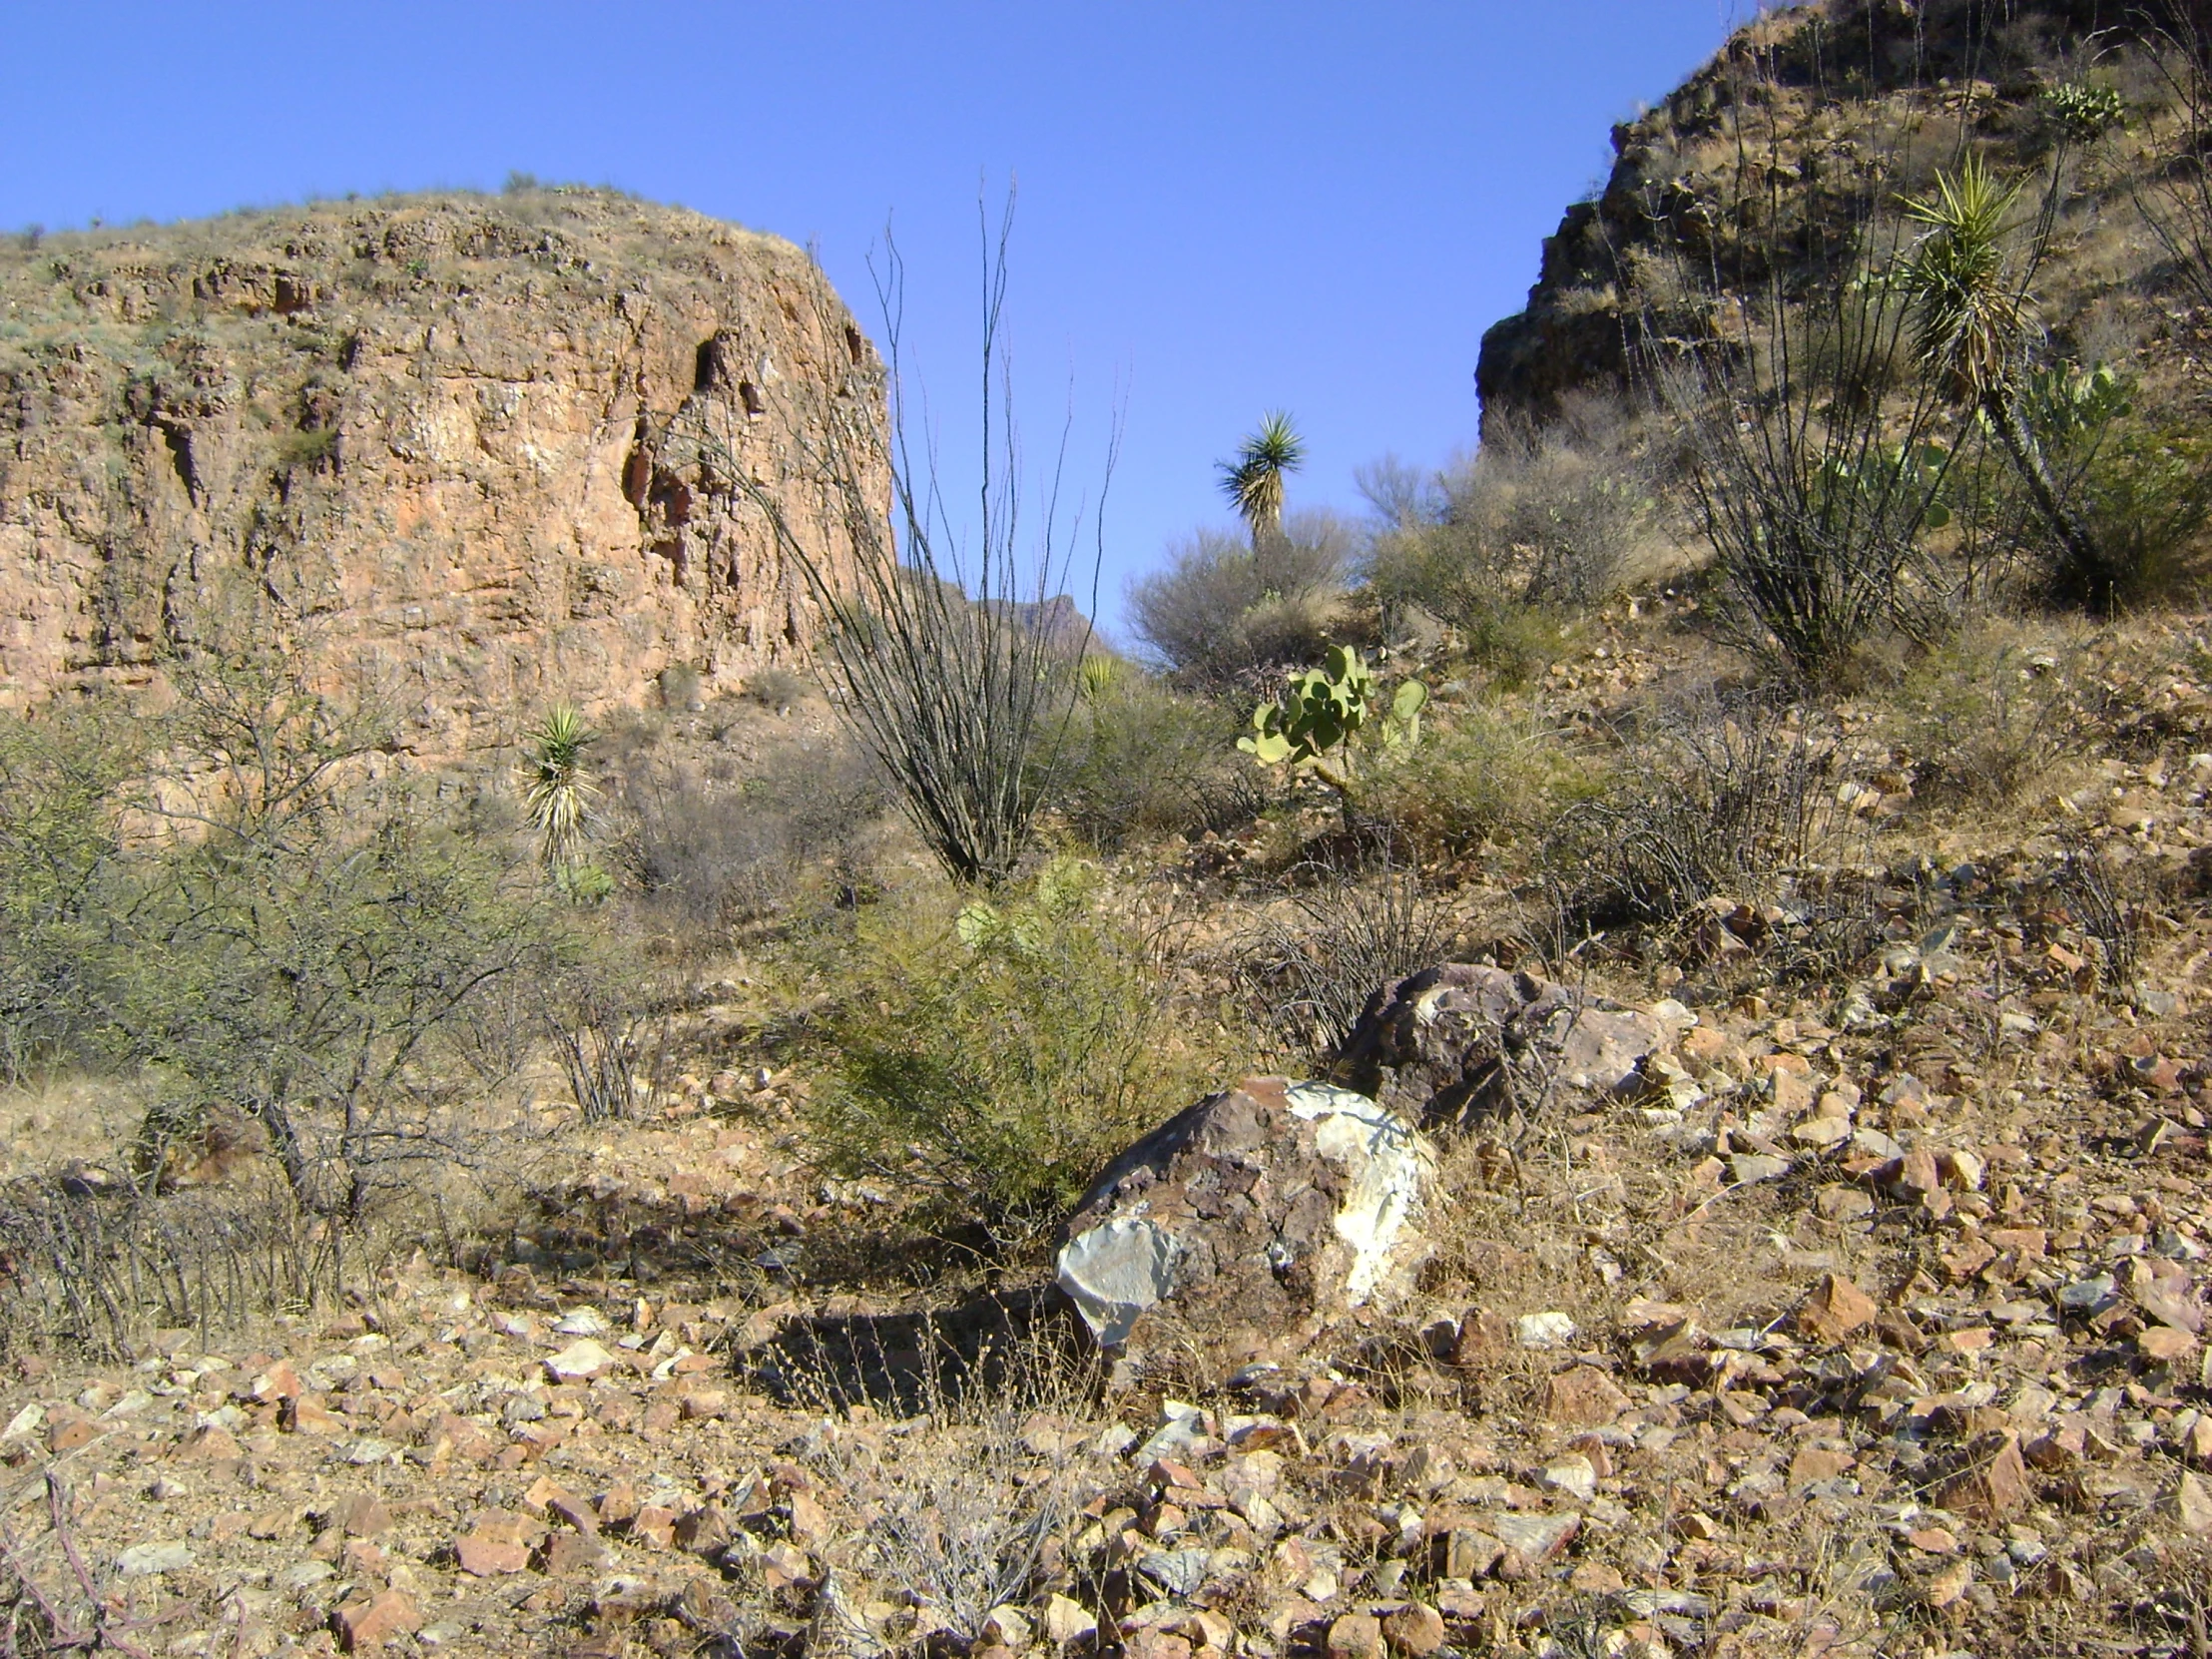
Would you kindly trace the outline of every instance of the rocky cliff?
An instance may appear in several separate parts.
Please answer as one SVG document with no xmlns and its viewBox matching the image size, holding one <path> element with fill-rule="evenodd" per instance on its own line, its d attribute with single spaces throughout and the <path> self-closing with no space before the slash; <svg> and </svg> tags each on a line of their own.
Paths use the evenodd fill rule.
<svg viewBox="0 0 2212 1659">
<path fill-rule="evenodd" d="M 159 228 L 17 240 L 0 253 L 0 706 L 24 706 L 64 688 L 157 683 L 165 653 L 207 631 L 212 606 L 244 576 L 298 610 L 319 671 L 367 674 L 402 717 L 405 747 L 426 759 L 455 758 L 503 741 L 546 698 L 571 695 L 592 709 L 644 700 L 672 666 L 725 686 L 806 649 L 815 620 L 801 573 L 779 555 L 762 513 L 686 457 L 673 432 L 696 420 L 735 437 L 799 534 L 842 574 L 853 556 L 806 423 L 836 394 L 860 400 L 860 429 L 881 431 L 882 371 L 871 346 L 795 246 L 724 223 L 604 192 L 566 190 L 334 203 Z M 887 501 L 887 477 L 868 478 L 868 498 Z"/>
<path fill-rule="evenodd" d="M 1666 288 L 1664 248 L 1685 249 L 1725 284 L 1761 279 L 1760 261 L 1791 246 L 1791 235 L 1770 236 L 1772 211 L 1803 216 L 1830 211 L 1834 193 L 1927 185 L 1896 176 L 1899 133 L 1925 124 L 1937 141 L 1917 147 L 1926 155 L 1941 153 L 1944 125 L 1990 151 L 2000 169 L 2030 169 L 2045 159 L 2047 135 L 2037 100 L 2046 89 L 2088 73 L 2133 95 L 2130 127 L 2143 126 L 2160 90 L 2135 51 L 2158 2 L 2139 0 L 1822 0 L 1762 14 L 1654 109 L 1611 132 L 1614 162 L 1602 192 L 1570 206 L 1544 248 L 1526 307 L 1485 332 L 1476 374 L 1486 428 L 1502 418 L 1546 418 L 1576 392 L 1616 393 L 1629 385 L 1647 301 Z M 2086 191 L 2074 217 L 2083 224 L 2124 214 L 2133 147 L 2124 133 L 2084 163 Z M 2093 270 L 2061 239 L 2057 277 L 2081 276 L 2080 305 L 2130 284 L 2150 262 L 2141 247 L 2116 270 Z"/>
</svg>

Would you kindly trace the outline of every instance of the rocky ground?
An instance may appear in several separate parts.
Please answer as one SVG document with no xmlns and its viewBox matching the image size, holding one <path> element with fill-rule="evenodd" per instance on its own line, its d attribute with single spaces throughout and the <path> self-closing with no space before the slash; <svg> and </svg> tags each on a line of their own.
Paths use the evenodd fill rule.
<svg viewBox="0 0 2212 1659">
<path fill-rule="evenodd" d="M 1718 901 L 1638 960 L 1610 959 L 1542 1002 L 1616 993 L 1626 1061 L 1443 1128 L 1426 1263 L 1405 1300 L 1346 1313 L 1302 1354 L 1228 1375 L 1166 1355 L 1111 1388 L 1035 1273 L 930 1285 L 900 1271 L 895 1195 L 812 1173 L 792 1104 L 806 1077 L 750 1065 L 684 1077 L 629 1125 L 567 1127 L 533 1213 L 466 1272 L 418 1258 L 386 1269 L 356 1307 L 231 1337 L 169 1332 L 134 1362 L 90 1369 L 61 1352 L 21 1361 L 0 1387 L 0 1529 L 17 1645 L 214 1654 L 431 1649 L 467 1653 L 1114 1651 L 1171 1659 L 1253 1655 L 2201 1653 L 2212 1574 L 2212 1414 L 2200 1292 L 2212 1236 L 2201 966 L 2212 957 L 2198 851 L 2212 835 L 2212 698 L 2191 679 L 2190 630 L 2177 626 L 2096 660 L 2118 726 L 2033 812 L 1917 817 L 1906 791 L 1869 787 L 1884 859 L 1859 872 L 1884 942 L 1849 977 L 1784 984 L 1788 908 Z M 1584 640 L 1561 679 L 1576 698 L 1650 678 L 1655 645 L 1619 628 Z M 728 1053 L 740 1015 L 701 1013 Z M 2124 935 L 2100 922 L 2099 893 L 2132 918 Z"/>
</svg>

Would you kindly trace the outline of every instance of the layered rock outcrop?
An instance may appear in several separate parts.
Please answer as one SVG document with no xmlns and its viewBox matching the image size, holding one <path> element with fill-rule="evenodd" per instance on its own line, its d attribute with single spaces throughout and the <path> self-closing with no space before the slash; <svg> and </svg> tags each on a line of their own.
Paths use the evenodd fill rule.
<svg viewBox="0 0 2212 1659">
<path fill-rule="evenodd" d="M 297 611 L 318 673 L 372 680 L 401 720 L 403 745 L 423 760 L 456 759 L 501 743 L 549 697 L 574 697 L 590 710 L 643 701 L 671 667 L 729 686 L 769 662 L 803 655 L 816 621 L 802 574 L 780 555 L 763 513 L 680 440 L 691 424 L 729 434 L 798 534 L 841 581 L 853 560 L 840 501 L 821 476 L 822 422 L 833 416 L 880 435 L 883 378 L 874 350 L 797 247 L 732 225 L 604 192 L 560 190 L 337 203 L 168 227 L 15 242 L 0 253 L 0 706 L 25 706 L 63 689 L 156 682 L 165 652 L 208 632 L 224 591 L 245 576 Z M 871 467 L 861 495 L 887 505 L 887 477 Z"/>
</svg>

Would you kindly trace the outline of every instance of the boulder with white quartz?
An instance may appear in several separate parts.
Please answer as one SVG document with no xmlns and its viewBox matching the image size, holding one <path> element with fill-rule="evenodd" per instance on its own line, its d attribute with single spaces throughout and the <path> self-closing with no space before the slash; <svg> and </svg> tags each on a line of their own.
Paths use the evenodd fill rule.
<svg viewBox="0 0 2212 1659">
<path fill-rule="evenodd" d="M 1463 1128 L 1491 1117 L 1582 1109 L 1653 1087 L 1645 1063 L 1666 1050 L 1693 1017 L 1676 1003 L 1647 1012 L 1518 972 L 1481 964 L 1451 963 L 1416 972 L 1379 990 L 1337 1057 L 1331 1073 L 1338 1082 L 1370 1094 L 1414 1124 Z"/>
<path fill-rule="evenodd" d="M 1128 1356 L 1174 1347 L 1205 1353 L 1226 1367 L 1296 1354 L 1323 1328 L 1366 1304 L 1397 1297 L 1427 1248 L 1416 1222 L 1434 1174 L 1433 1152 L 1411 1125 L 1371 1099 L 1331 1085 L 1257 1077 L 1198 1103 L 1129 1149 L 1105 1172 L 1077 1208 L 1057 1257 L 1057 1281 L 1102 1346 Z"/>
</svg>

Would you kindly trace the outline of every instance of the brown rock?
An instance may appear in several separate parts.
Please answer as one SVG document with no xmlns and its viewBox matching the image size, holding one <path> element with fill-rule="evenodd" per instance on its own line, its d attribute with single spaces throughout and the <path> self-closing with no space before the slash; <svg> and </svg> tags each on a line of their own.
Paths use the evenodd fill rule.
<svg viewBox="0 0 2212 1659">
<path fill-rule="evenodd" d="M 1125 1151 L 1099 1176 L 1071 1216 L 1055 1260 L 1055 1280 L 1102 1345 L 1136 1354 L 1167 1344 L 1204 1364 L 1235 1367 L 1256 1359 L 1292 1360 L 1322 1327 L 1361 1304 L 1400 1294 L 1426 1248 L 1412 1217 L 1433 1171 L 1433 1155 L 1420 1137 L 1370 1099 L 1333 1087 L 1264 1076 L 1201 1100 Z"/>
<path fill-rule="evenodd" d="M 1799 1312 L 1798 1325 L 1802 1332 L 1822 1343 L 1838 1343 L 1876 1318 L 1880 1309 L 1856 1284 L 1832 1272 L 1819 1282 Z"/>
<path fill-rule="evenodd" d="M 668 1549 L 674 1546 L 676 1516 L 670 1508 L 658 1505 L 647 1505 L 640 1508 L 631 1525 L 631 1536 L 655 1549 Z"/>
<path fill-rule="evenodd" d="M 1500 1540 L 1477 1528 L 1454 1526 L 1436 1533 L 1432 1543 L 1433 1569 L 1438 1577 L 1471 1580 L 1488 1574 L 1506 1551 Z"/>
<path fill-rule="evenodd" d="M 1433 1607 L 1416 1602 L 1385 1615 L 1382 1622 L 1382 1634 L 1392 1650 L 1419 1659 L 1433 1653 L 1443 1645 L 1446 1633 L 1443 1618 Z"/>
<path fill-rule="evenodd" d="M 634 1485 L 627 1479 L 618 1479 L 600 1498 L 596 1517 L 602 1526 L 610 1527 L 622 1525 L 632 1521 L 640 1513 L 640 1501 Z"/>
<path fill-rule="evenodd" d="M 674 1536 L 677 1546 L 690 1553 L 708 1556 L 716 1555 L 732 1541 L 732 1533 L 722 1509 L 717 1505 L 710 1504 L 688 1512 L 675 1521 Z"/>
<path fill-rule="evenodd" d="M 2185 1358 L 2197 1349 L 2198 1337 L 2189 1331 L 2175 1326 L 2160 1325 L 2147 1328 L 2136 1336 L 2136 1348 L 2146 1359 L 2162 1364 Z"/>
<path fill-rule="evenodd" d="M 1628 1397 L 1603 1371 L 1591 1366 L 1579 1366 L 1550 1378 L 1545 1388 L 1544 1415 L 1550 1420 L 1571 1426 L 1594 1427 L 1613 1422 L 1630 1404 Z"/>
<path fill-rule="evenodd" d="M 329 1524 L 339 1527 L 346 1535 L 354 1537 L 374 1537 L 391 1529 L 392 1518 L 385 1506 L 372 1494 L 361 1493 L 342 1499 L 329 1513 Z"/>
<path fill-rule="evenodd" d="M 557 1576 L 598 1569 L 607 1559 L 607 1548 L 596 1536 L 564 1531 L 550 1535 L 541 1552 L 541 1568 L 550 1575 Z"/>
<path fill-rule="evenodd" d="M 1140 1627 L 1124 1636 L 1122 1647 L 1123 1659 L 1191 1659 L 1191 1645 L 1185 1637 L 1154 1627 Z"/>
<path fill-rule="evenodd" d="M 1417 1124 L 1451 1123 L 1462 1127 L 1539 1101 L 1562 1116 L 1642 1088 L 1644 1061 L 1665 1046 L 1668 1032 L 1655 1017 L 1594 995 L 1492 966 L 1456 963 L 1422 970 L 1378 991 L 1361 1021 L 1341 1049 L 1331 1074 Z"/>
<path fill-rule="evenodd" d="M 375 1648 L 394 1635 L 415 1632 L 421 1628 L 421 1617 L 411 1598 L 397 1590 L 386 1589 L 371 1596 L 348 1601 L 337 1610 L 334 1620 L 341 1645 L 347 1652 L 359 1652 Z"/>
<path fill-rule="evenodd" d="M 2212 1532 L 2212 1492 L 2194 1472 L 2186 1471 L 2182 1474 L 2172 1504 L 2174 1516 L 2185 1532 L 2195 1536 Z"/>
<path fill-rule="evenodd" d="M 1968 1447 L 1971 1460 L 1965 1469 L 1941 1486 L 1938 1497 L 1941 1507 L 1990 1525 L 2030 1499 L 2031 1489 L 2017 1435 L 2005 1433 L 1977 1437 Z"/>
<path fill-rule="evenodd" d="M 531 1556 L 528 1548 L 517 1540 L 473 1532 L 456 1538 L 454 1543 L 455 1557 L 461 1570 L 473 1576 L 484 1577 L 517 1573 L 525 1569 Z"/>
<path fill-rule="evenodd" d="M 187 1435 L 180 1448 L 184 1455 L 215 1461 L 231 1461 L 243 1456 L 243 1449 L 235 1435 L 218 1425 L 211 1424 L 196 1429 Z"/>
<path fill-rule="evenodd" d="M 496 196 L 349 202 L 121 234 L 59 283 L 28 259 L 0 274 L 9 317 L 83 316 L 87 330 L 65 366 L 37 358 L 0 425 L 11 485 L 0 498 L 0 590 L 9 596 L 0 681 L 21 702 L 163 673 L 141 642 L 163 641 L 179 580 L 212 592 L 254 560 L 314 573 L 318 617 L 308 673 L 321 681 L 373 654 L 393 676 L 437 688 L 411 705 L 400 754 L 433 760 L 498 746 L 520 661 L 578 689 L 589 711 L 698 697 L 704 689 L 662 671 L 693 664 L 726 689 L 814 637 L 816 608 L 757 505 L 703 469 L 682 435 L 697 424 L 729 433 L 834 583 L 849 583 L 855 554 L 814 456 L 830 443 L 815 410 L 849 401 L 860 453 L 881 448 L 882 365 L 840 305 L 818 327 L 808 258 L 791 244 L 681 210 L 567 190 L 519 204 Z M 190 314 L 194 324 L 143 359 L 128 345 L 145 318 Z M 861 493 L 887 511 L 887 475 L 871 465 Z M 91 452 L 112 458 L 96 482 L 80 463 Z"/>
<path fill-rule="evenodd" d="M 78 1415 L 57 1420 L 50 1424 L 47 1438 L 50 1453 L 58 1455 L 79 1449 L 99 1437 L 99 1430 L 92 1420 Z"/>
<path fill-rule="evenodd" d="M 286 1401 L 281 1418 L 282 1427 L 287 1431 L 326 1437 L 340 1437 L 350 1432 L 349 1425 L 328 1410 L 318 1395 L 303 1393 Z"/>
<path fill-rule="evenodd" d="M 250 1397 L 265 1404 L 297 1398 L 303 1390 L 299 1378 L 288 1361 L 277 1361 L 254 1379 L 250 1390 Z"/>
<path fill-rule="evenodd" d="M 1855 1460 L 1849 1453 L 1806 1446 L 1792 1458 L 1789 1474 L 1789 1484 L 1793 1489 L 1835 1478 L 1852 1466 Z"/>
<path fill-rule="evenodd" d="M 1325 1647 L 1326 1659 L 1381 1659 L 1383 1652 L 1383 1633 L 1381 1621 L 1370 1613 L 1348 1613 L 1333 1622 L 1328 1630 Z"/>
</svg>

